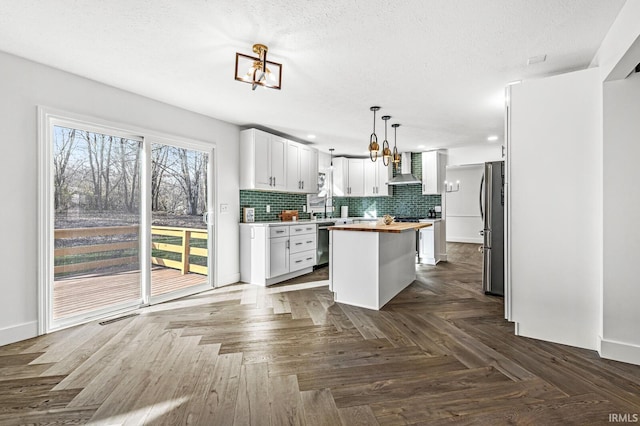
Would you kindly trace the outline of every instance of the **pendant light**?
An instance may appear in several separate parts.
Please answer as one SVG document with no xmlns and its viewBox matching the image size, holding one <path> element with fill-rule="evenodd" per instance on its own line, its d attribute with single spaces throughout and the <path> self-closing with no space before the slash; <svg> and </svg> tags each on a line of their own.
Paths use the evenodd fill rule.
<svg viewBox="0 0 640 426">
<path fill-rule="evenodd" d="M 387 139 L 387 121 L 392 117 L 387 115 L 386 115 L 381 117 L 383 121 L 384 119 L 385 125 L 385 137 L 383 143 L 383 155 L 383 165 L 388 166 L 390 162 L 392 154 Z"/>
<path fill-rule="evenodd" d="M 392 161 L 394 165 L 396 170 L 398 169 L 401 159 L 401 157 L 397 149 L 397 128 L 401 125 L 397 123 L 392 124 L 392 126 L 394 130 L 394 146 L 392 158 Z"/>
<path fill-rule="evenodd" d="M 380 110 L 380 106 L 373 106 L 369 108 L 373 113 L 374 117 L 373 126 L 373 132 L 370 136 L 370 140 L 368 148 L 370 155 L 370 160 L 374 162 L 377 160 L 378 156 L 379 145 L 377 141 L 377 136 L 375 132 L 375 119 L 376 111 Z"/>
</svg>

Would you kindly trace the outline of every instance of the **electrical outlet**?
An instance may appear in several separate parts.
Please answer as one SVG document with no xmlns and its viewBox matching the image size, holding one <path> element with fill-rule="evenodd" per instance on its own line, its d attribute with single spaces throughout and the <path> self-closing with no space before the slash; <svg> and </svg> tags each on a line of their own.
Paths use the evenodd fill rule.
<svg viewBox="0 0 640 426">
<path fill-rule="evenodd" d="M 302 209 L 305 214 L 307 212 L 307 208 L 306 205 L 304 205 L 303 204 Z"/>
<path fill-rule="evenodd" d="M 229 205 L 227 204 L 220 204 L 220 212 L 221 214 L 225 214 L 229 212 Z"/>
<path fill-rule="evenodd" d="M 266 212 L 269 213 L 270 213 L 270 209 L 271 211 L 270 206 L 271 205 L 266 205 Z"/>
</svg>

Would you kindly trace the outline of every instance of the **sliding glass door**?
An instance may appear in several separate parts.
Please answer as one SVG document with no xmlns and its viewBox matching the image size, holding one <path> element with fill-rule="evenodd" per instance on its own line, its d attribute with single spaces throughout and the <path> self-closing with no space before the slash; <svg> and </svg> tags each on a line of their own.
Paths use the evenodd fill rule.
<svg viewBox="0 0 640 426">
<path fill-rule="evenodd" d="M 39 258 L 39 291 L 40 333 L 46 332 L 208 289 L 213 287 L 214 246 L 212 205 L 214 201 L 213 169 L 214 149 L 208 144 L 195 141 L 175 140 L 109 126 L 51 113 L 40 109 L 40 183 Z"/>
<path fill-rule="evenodd" d="M 195 292 L 210 286 L 209 247 L 210 235 L 207 223 L 210 183 L 209 184 L 210 169 L 209 164 L 210 156 L 207 152 L 188 148 L 160 143 L 151 143 L 151 204 L 152 224 L 151 229 L 152 239 L 151 270 L 151 299 L 152 303 L 176 296 Z"/>
<path fill-rule="evenodd" d="M 52 202 L 54 221 L 53 251 L 54 261 L 52 288 L 52 318 L 54 323 L 70 321 L 74 319 L 139 305 L 143 302 L 140 263 L 140 180 L 142 139 L 53 125 L 53 145 L 52 160 L 54 183 Z"/>
</svg>

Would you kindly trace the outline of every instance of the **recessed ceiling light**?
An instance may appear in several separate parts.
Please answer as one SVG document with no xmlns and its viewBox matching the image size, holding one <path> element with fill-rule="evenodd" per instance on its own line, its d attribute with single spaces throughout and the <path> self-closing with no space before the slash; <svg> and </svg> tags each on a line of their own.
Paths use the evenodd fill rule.
<svg viewBox="0 0 640 426">
<path fill-rule="evenodd" d="M 426 145 L 418 145 L 417 148 L 421 148 L 421 149 L 426 147 L 424 146 Z"/>
<path fill-rule="evenodd" d="M 317 137 L 315 136 L 317 135 L 309 134 L 307 136 L 308 139 L 314 139 Z"/>
<path fill-rule="evenodd" d="M 498 140 L 498 136 L 494 135 L 487 137 L 487 140 L 491 142 L 496 141 Z"/>
</svg>

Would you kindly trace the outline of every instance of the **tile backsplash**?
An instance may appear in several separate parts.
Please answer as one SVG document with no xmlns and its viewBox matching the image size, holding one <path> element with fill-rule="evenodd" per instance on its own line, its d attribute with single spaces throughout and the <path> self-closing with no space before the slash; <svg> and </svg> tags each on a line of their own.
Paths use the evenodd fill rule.
<svg viewBox="0 0 640 426">
<path fill-rule="evenodd" d="M 427 217 L 428 210 L 441 204 L 441 195 L 421 195 L 421 185 L 402 185 L 393 187 L 393 196 L 385 197 L 333 197 L 333 203 L 335 207 L 333 217 L 340 216 L 340 208 L 345 205 L 349 206 L 349 216 L 356 217 L 371 215 L 382 216 L 386 214 L 398 216 Z M 256 222 L 280 220 L 278 216 L 282 210 L 298 210 L 300 219 L 309 219 L 311 215 L 303 212 L 303 206 L 306 206 L 307 200 L 306 194 L 297 194 L 281 192 L 240 190 L 240 217 L 242 217 L 242 207 L 255 207 L 255 218 Z M 412 153 L 412 171 L 415 176 L 420 179 L 422 174 L 422 162 L 420 153 Z M 270 206 L 270 213 L 266 212 L 266 205 Z"/>
<path fill-rule="evenodd" d="M 307 198 L 306 194 L 300 194 L 280 192 L 245 190 L 240 190 L 240 216 L 242 219 L 242 207 L 255 207 L 255 218 L 256 222 L 271 221 L 277 221 L 282 210 L 298 210 L 299 214 L 299 219 L 310 219 L 310 214 L 302 212 L 307 203 Z M 270 205 L 270 213 L 266 212 L 266 205 Z"/>
<path fill-rule="evenodd" d="M 386 197 L 334 197 L 333 201 L 335 208 L 334 216 L 340 216 L 340 206 L 347 205 L 349 208 L 349 216 L 358 217 L 373 215 L 378 217 L 388 214 L 395 216 L 422 217 L 427 217 L 428 210 L 441 205 L 441 195 L 422 195 L 422 186 L 417 185 L 401 185 L 393 187 L 393 195 Z M 422 177 L 422 162 L 421 153 L 412 153 L 412 174 L 420 180 Z M 392 175 L 396 175 L 395 169 Z"/>
</svg>

